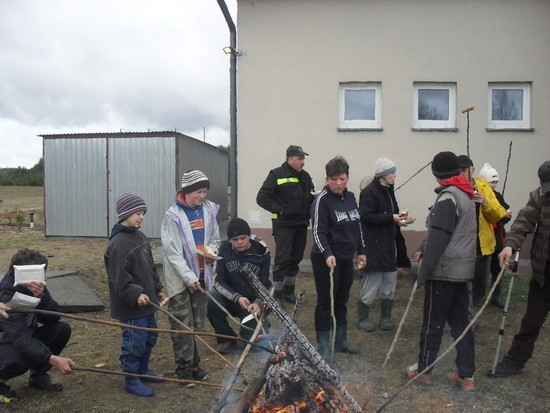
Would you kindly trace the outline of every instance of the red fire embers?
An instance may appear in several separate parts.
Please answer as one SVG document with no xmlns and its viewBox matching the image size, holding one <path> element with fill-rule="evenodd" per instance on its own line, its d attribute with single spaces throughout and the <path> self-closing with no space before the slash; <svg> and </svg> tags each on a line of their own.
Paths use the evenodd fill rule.
<svg viewBox="0 0 550 413">
<path fill-rule="evenodd" d="M 311 360 L 304 356 L 303 352 L 295 348 L 293 343 L 287 342 L 287 349 L 282 349 L 268 360 L 269 365 L 263 383 L 258 393 L 249 393 L 249 413 L 295 413 L 299 412 L 342 413 L 350 411 L 344 399 L 336 387 L 324 378 L 319 375 L 315 366 L 311 364 Z"/>
</svg>

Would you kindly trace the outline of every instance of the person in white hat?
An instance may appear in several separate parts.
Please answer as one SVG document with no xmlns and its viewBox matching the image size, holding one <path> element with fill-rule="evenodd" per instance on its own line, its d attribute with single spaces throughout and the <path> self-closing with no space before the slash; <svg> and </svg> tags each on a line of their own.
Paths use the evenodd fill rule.
<svg viewBox="0 0 550 413">
<path fill-rule="evenodd" d="M 490 270 L 493 285 L 500 272 L 500 266 L 498 258 L 498 254 L 503 247 L 504 240 L 506 235 L 504 225 L 509 222 L 511 218 L 510 206 L 505 201 L 502 194 L 495 189 L 499 181 L 499 175 L 496 169 L 492 167 L 489 163 L 485 163 L 479 173 L 479 177 L 488 182 L 494 193 L 497 200 L 500 204 L 507 212 L 506 216 L 496 223 L 493 227 L 496 242 L 495 251 L 491 257 Z M 491 299 L 491 304 L 501 309 L 505 308 L 501 298 L 501 286 L 500 284 L 496 287 Z"/>
</svg>

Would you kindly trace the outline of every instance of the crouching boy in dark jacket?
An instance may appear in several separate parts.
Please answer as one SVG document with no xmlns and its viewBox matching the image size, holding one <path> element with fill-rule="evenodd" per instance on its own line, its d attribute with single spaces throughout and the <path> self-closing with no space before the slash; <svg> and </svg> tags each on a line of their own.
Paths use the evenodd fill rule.
<svg viewBox="0 0 550 413">
<path fill-rule="evenodd" d="M 241 319 L 252 313 L 259 316 L 261 309 L 261 301 L 240 273 L 241 268 L 249 269 L 269 291 L 272 285 L 269 276 L 271 256 L 267 246 L 261 238 L 251 234 L 251 230 L 247 222 L 239 218 L 234 218 L 229 223 L 227 229 L 228 240 L 222 243 L 219 253 L 221 260 L 217 262 L 215 283 L 212 295 L 220 305 L 224 307 L 230 314 Z M 227 320 L 227 315 L 215 302 L 209 301 L 207 307 L 207 316 L 217 334 L 237 337 Z M 222 354 L 226 354 L 236 347 L 236 340 L 217 338 L 218 346 L 217 350 Z M 240 336 L 248 341 L 252 335 L 252 330 L 256 324 L 255 319 L 245 324 L 250 328 L 240 328 Z"/>
</svg>

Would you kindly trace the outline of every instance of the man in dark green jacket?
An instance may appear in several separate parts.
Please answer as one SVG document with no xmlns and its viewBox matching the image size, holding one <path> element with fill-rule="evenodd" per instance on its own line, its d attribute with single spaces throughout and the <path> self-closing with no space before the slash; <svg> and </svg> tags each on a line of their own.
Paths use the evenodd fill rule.
<svg viewBox="0 0 550 413">
<path fill-rule="evenodd" d="M 523 317 L 520 330 L 515 336 L 508 353 L 496 367 L 494 377 L 507 377 L 520 373 L 528 360 L 532 357 L 536 340 L 550 310 L 550 161 L 546 161 L 540 167 L 538 171 L 541 186 L 531 192 L 527 204 L 518 214 L 505 240 L 505 246 L 499 255 L 500 265 L 506 265 L 514 252 L 520 248 L 528 234 L 534 234 L 531 250 L 531 267 L 533 276 L 529 288 L 527 304 L 527 308 Z"/>
</svg>

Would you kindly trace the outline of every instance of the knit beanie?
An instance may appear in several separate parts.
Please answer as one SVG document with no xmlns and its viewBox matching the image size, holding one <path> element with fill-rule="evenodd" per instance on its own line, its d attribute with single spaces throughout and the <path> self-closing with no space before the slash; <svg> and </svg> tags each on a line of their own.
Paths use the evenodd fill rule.
<svg viewBox="0 0 550 413">
<path fill-rule="evenodd" d="M 460 175 L 461 172 L 458 157 L 452 152 L 447 151 L 445 152 L 440 152 L 433 158 L 431 166 L 432 172 L 434 176 L 442 179 L 446 179 L 455 176 Z"/>
<path fill-rule="evenodd" d="M 229 240 L 235 237 L 244 235 L 249 236 L 251 235 L 251 230 L 248 223 L 244 220 L 240 218 L 232 218 L 228 224 L 227 229 L 227 236 Z"/>
<path fill-rule="evenodd" d="M 375 171 L 374 178 L 379 178 L 396 172 L 396 168 L 394 162 L 389 159 L 385 157 L 384 157 L 377 159 L 375 162 Z"/>
<path fill-rule="evenodd" d="M 489 163 L 485 163 L 481 169 L 479 173 L 479 176 L 483 179 L 489 183 L 494 182 L 498 182 L 499 180 L 499 176 L 497 170 L 490 165 Z"/>
<path fill-rule="evenodd" d="M 125 193 L 119 197 L 116 202 L 116 210 L 118 217 L 118 222 L 124 221 L 128 217 L 137 212 L 142 211 L 146 212 L 147 208 L 145 203 L 143 199 L 137 195 L 130 193 Z"/>
<path fill-rule="evenodd" d="M 191 170 L 185 172 L 182 177 L 181 186 L 181 192 L 185 194 L 193 192 L 203 188 L 209 189 L 209 181 L 205 174 L 199 170 Z"/>
</svg>

